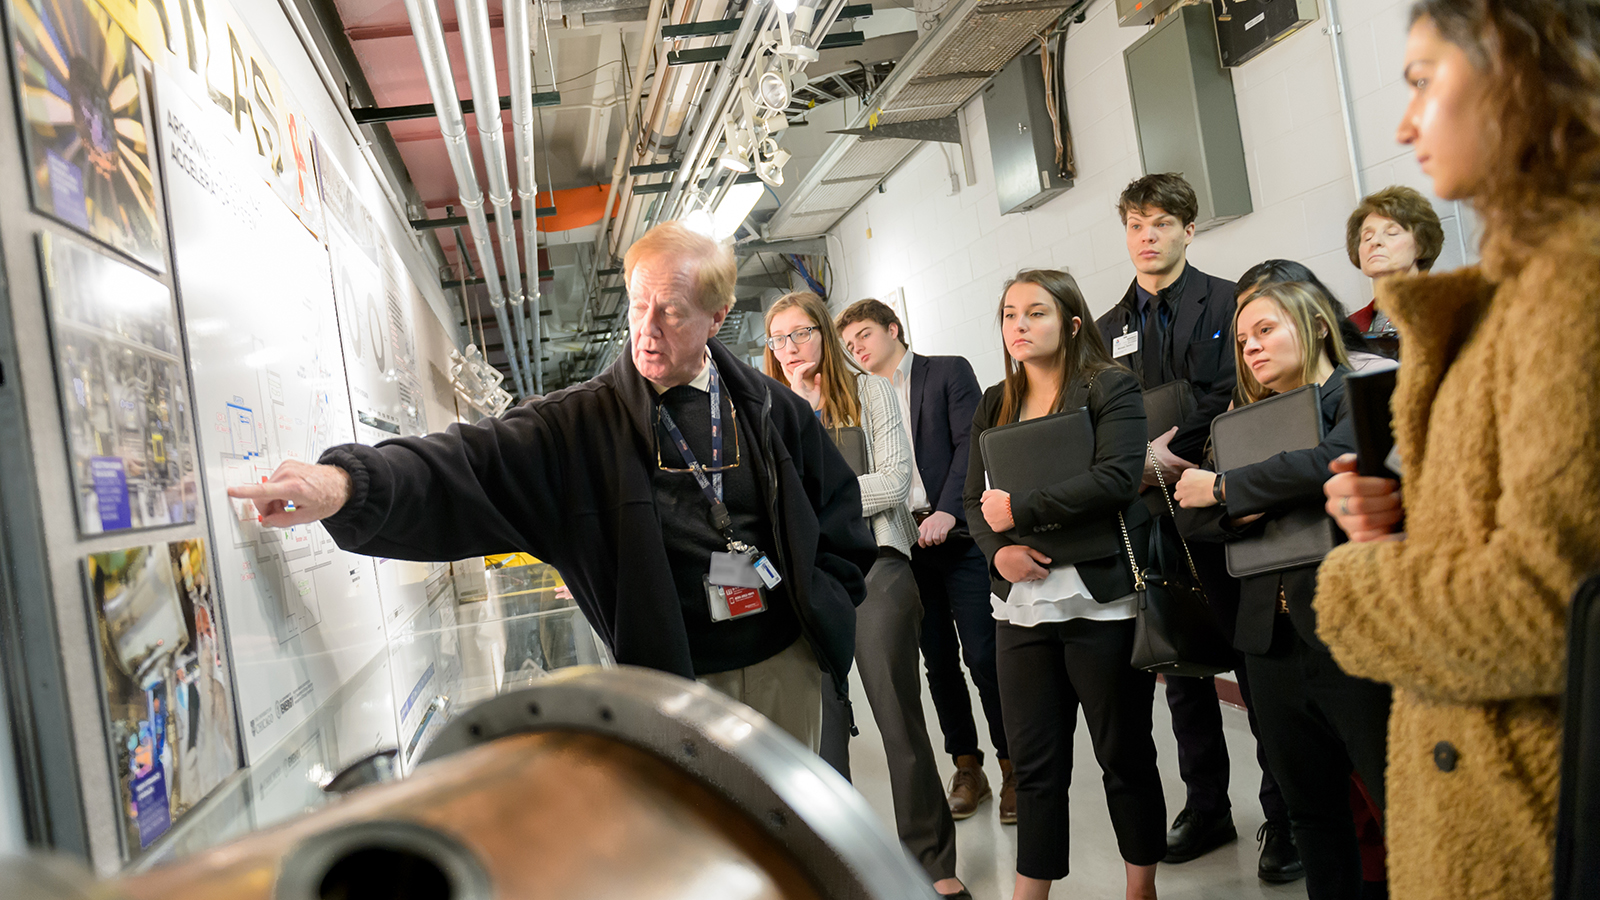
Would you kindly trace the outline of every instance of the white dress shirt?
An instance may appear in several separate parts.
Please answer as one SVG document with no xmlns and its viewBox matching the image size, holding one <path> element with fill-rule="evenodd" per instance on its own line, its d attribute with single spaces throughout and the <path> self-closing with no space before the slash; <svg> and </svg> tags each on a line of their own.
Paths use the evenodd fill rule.
<svg viewBox="0 0 1600 900">
<path fill-rule="evenodd" d="M 913 457 L 911 469 L 911 484 L 909 498 L 909 509 L 914 512 L 926 512 L 932 508 L 914 460 L 915 437 L 912 427 L 912 416 L 910 394 L 910 386 L 913 361 L 913 355 L 908 349 L 903 355 L 899 364 L 891 374 L 890 381 L 898 398 L 902 414 L 903 427 L 909 443 L 913 449 Z"/>
</svg>

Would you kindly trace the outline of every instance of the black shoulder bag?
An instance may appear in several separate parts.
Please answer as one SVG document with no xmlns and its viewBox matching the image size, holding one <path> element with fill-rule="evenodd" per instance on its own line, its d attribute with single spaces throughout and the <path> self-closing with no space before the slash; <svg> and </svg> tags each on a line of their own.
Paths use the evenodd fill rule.
<svg viewBox="0 0 1600 900">
<path fill-rule="evenodd" d="M 1193 581 L 1167 577 L 1161 530 L 1164 517 L 1152 519 L 1149 554 L 1142 572 L 1134 555 L 1125 521 L 1119 512 L 1123 540 L 1133 574 L 1137 601 L 1134 646 L 1130 663 L 1135 668 L 1156 673 L 1196 677 L 1208 677 L 1235 668 L 1237 656 L 1229 639 L 1224 636 L 1204 595 L 1196 568 L 1185 541 L 1179 536 Z M 1158 485 L 1171 511 L 1176 514 L 1157 463 Z"/>
</svg>

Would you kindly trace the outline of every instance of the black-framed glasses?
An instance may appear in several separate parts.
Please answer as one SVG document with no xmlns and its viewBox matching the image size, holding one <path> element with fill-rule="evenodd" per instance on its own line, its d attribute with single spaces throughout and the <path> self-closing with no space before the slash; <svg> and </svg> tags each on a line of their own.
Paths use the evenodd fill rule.
<svg viewBox="0 0 1600 900">
<path fill-rule="evenodd" d="M 819 330 L 819 326 L 807 326 L 795 330 L 787 334 L 773 335 L 764 339 L 765 345 L 776 351 L 784 346 L 791 339 L 796 346 L 808 343 Z"/>
<path fill-rule="evenodd" d="M 731 426 L 729 430 L 732 436 L 732 450 L 733 462 L 722 466 L 703 466 L 701 470 L 708 474 L 722 473 L 739 467 L 741 463 L 737 407 L 730 403 L 729 405 Z M 692 473 L 694 469 L 683 467 L 669 467 L 664 464 L 661 451 L 663 433 L 665 429 L 661 416 L 661 405 L 656 405 L 656 418 L 655 439 L 657 454 L 657 465 L 659 471 L 674 473 Z"/>
</svg>

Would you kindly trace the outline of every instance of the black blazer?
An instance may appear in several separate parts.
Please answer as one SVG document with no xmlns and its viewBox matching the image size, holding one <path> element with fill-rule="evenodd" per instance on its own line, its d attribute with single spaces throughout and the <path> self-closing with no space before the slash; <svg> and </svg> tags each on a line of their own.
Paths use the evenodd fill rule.
<svg viewBox="0 0 1600 900">
<path fill-rule="evenodd" d="M 1012 511 L 1018 530 L 1032 529 L 1041 525 L 1098 519 L 1121 537 L 1116 512 L 1123 512 L 1134 550 L 1142 568 L 1147 553 L 1151 518 L 1139 495 L 1146 441 L 1145 420 L 1141 390 L 1137 378 L 1119 365 L 1098 374 L 1086 400 L 1082 383 L 1069 390 L 1067 407 L 1087 406 L 1095 427 L 1096 450 L 1092 468 L 1068 480 L 1021 496 L 1012 495 Z M 990 529 L 981 512 L 981 498 L 987 486 L 979 440 L 983 432 L 996 425 L 1003 395 L 1003 382 L 988 389 L 980 402 L 972 426 L 971 453 L 964 494 L 969 531 L 990 562 L 991 590 L 1002 599 L 1008 596 L 1011 585 L 993 567 L 995 553 L 1014 542 Z M 1112 602 L 1135 590 L 1130 565 L 1124 552 L 1102 559 L 1076 563 L 1076 568 L 1097 602 Z"/>
<path fill-rule="evenodd" d="M 962 526 L 967 522 L 963 497 L 969 458 L 969 441 L 973 417 L 981 395 L 980 387 L 970 363 L 963 357 L 913 355 L 909 388 L 911 424 L 915 462 L 931 508 L 953 515 Z"/>
<path fill-rule="evenodd" d="M 1317 447 L 1284 453 L 1254 465 L 1225 472 L 1226 512 L 1221 506 L 1197 510 L 1179 509 L 1177 521 L 1181 533 L 1194 540 L 1224 541 L 1256 533 L 1264 520 L 1295 507 L 1321 508 L 1326 504 L 1323 486 L 1329 476 L 1328 464 L 1338 455 L 1355 451 L 1354 430 L 1345 396 L 1346 367 L 1338 366 L 1321 388 L 1321 408 L 1325 437 Z M 1234 639 L 1236 648 L 1247 653 L 1266 654 L 1271 644 L 1279 587 L 1283 588 L 1293 626 L 1308 645 L 1327 650 L 1316 634 L 1316 621 L 1313 606 L 1319 563 L 1240 579 L 1240 605 Z M 1232 526 L 1228 520 L 1259 513 L 1265 518 L 1241 529 Z"/>
<path fill-rule="evenodd" d="M 1190 382 L 1198 405 L 1194 414 L 1181 424 L 1169 447 L 1178 457 L 1197 463 L 1204 458 L 1212 419 L 1227 409 L 1235 386 L 1235 364 L 1233 348 L 1234 282 L 1210 276 L 1188 264 L 1172 327 L 1171 353 L 1167 364 L 1175 378 Z M 1096 321 L 1109 348 L 1113 340 L 1126 332 L 1139 330 L 1138 297 L 1133 282 L 1120 302 Z M 1144 346 L 1139 351 L 1117 360 L 1137 374 L 1143 371 Z M 1155 388 L 1160 384 L 1145 384 L 1144 388 Z"/>
</svg>

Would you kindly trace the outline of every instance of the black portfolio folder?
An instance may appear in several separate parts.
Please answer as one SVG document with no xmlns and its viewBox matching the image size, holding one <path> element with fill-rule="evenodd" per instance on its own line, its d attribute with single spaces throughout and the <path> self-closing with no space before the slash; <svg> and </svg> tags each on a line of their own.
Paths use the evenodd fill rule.
<svg viewBox="0 0 1600 900">
<path fill-rule="evenodd" d="M 1388 468 L 1386 461 L 1394 445 L 1391 416 L 1391 399 L 1396 383 L 1397 369 L 1391 367 L 1381 370 L 1347 374 L 1345 378 L 1346 394 L 1349 400 L 1356 444 L 1359 474 L 1372 477 L 1399 478 L 1399 473 Z"/>
<path fill-rule="evenodd" d="M 1143 392 L 1143 400 L 1147 421 L 1147 440 L 1152 441 L 1186 421 L 1198 407 L 1189 381 L 1177 380 Z"/>
<path fill-rule="evenodd" d="M 866 438 L 863 428 L 856 426 L 841 426 L 827 429 L 836 446 L 854 472 L 859 476 L 869 473 L 869 457 Z"/>
<path fill-rule="evenodd" d="M 1324 438 L 1319 387 L 1314 383 L 1219 415 L 1212 423 L 1212 443 L 1219 473 L 1266 461 L 1279 453 L 1314 448 Z M 1227 570 L 1236 578 L 1317 563 L 1337 544 L 1337 526 L 1321 507 L 1299 507 L 1267 520 L 1259 532 L 1226 544 Z"/>
<path fill-rule="evenodd" d="M 1569 615 L 1566 687 L 1563 699 L 1563 731 L 1561 768 L 1555 841 L 1554 900 L 1578 900 L 1600 896 L 1600 823 L 1600 756 L 1594 749 L 1600 746 L 1600 575 L 1592 575 L 1578 587 Z"/>
<path fill-rule="evenodd" d="M 980 448 L 990 487 L 1022 498 L 1031 491 L 1057 484 L 1087 472 L 1093 463 L 1095 448 L 1094 428 L 1087 408 L 1080 408 L 1026 421 L 993 427 L 980 436 Z M 1125 552 L 1114 520 L 1102 519 L 1073 525 L 1045 525 L 1025 533 L 1015 528 L 1004 534 L 1012 540 L 1046 554 L 1054 565 L 1099 559 Z"/>
</svg>

